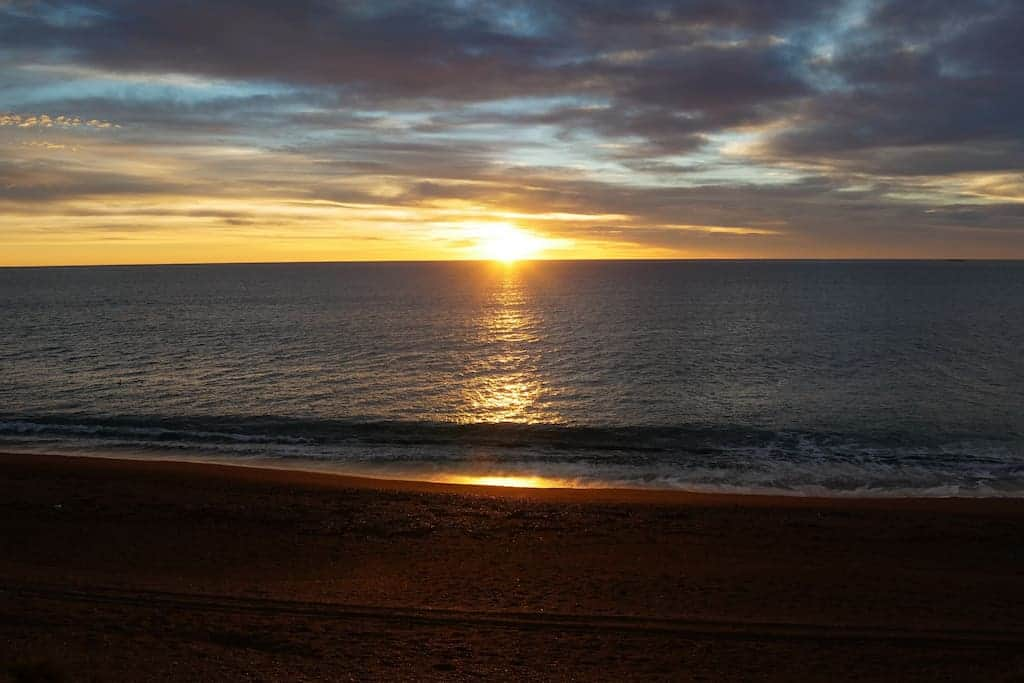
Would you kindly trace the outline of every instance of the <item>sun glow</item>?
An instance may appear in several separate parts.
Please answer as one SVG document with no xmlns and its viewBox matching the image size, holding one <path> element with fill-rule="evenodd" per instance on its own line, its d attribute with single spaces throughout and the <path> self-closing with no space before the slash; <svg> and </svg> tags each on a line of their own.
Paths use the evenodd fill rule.
<svg viewBox="0 0 1024 683">
<path fill-rule="evenodd" d="M 520 260 L 536 257 L 548 246 L 548 241 L 509 223 L 481 223 L 476 225 L 477 238 L 476 249 L 480 256 L 484 258 L 508 263 Z"/>
<path fill-rule="evenodd" d="M 452 475 L 443 479 L 443 483 L 449 483 L 469 485 L 506 487 L 519 488 L 572 488 L 573 484 L 567 481 L 536 476 L 490 475 L 473 476 L 467 475 Z"/>
</svg>

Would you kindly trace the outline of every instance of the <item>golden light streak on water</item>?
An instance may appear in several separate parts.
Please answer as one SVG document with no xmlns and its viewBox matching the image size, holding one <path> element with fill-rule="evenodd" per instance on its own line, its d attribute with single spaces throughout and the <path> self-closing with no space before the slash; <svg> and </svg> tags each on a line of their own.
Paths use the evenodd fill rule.
<svg viewBox="0 0 1024 683">
<path fill-rule="evenodd" d="M 448 483 L 468 485 L 507 487 L 520 488 L 575 488 L 573 481 L 535 476 L 501 475 L 447 475 L 434 480 L 442 483 Z"/>
<path fill-rule="evenodd" d="M 545 403 L 545 382 L 538 369 L 537 349 L 541 322 L 531 307 L 522 280 L 522 275 L 513 268 L 502 273 L 483 316 L 478 322 L 477 345 L 491 350 L 490 354 L 467 369 L 473 378 L 461 388 L 459 402 L 467 408 L 459 420 L 468 423 L 560 423 L 562 418 Z"/>
</svg>

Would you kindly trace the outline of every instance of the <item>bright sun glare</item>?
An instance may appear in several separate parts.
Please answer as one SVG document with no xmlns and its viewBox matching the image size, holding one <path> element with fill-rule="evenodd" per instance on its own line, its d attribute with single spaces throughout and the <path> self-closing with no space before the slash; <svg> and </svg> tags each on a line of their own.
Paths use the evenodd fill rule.
<svg viewBox="0 0 1024 683">
<path fill-rule="evenodd" d="M 534 257 L 546 248 L 546 240 L 508 223 L 488 223 L 478 225 L 477 249 L 483 258 L 506 262 L 511 262 Z"/>
<path fill-rule="evenodd" d="M 466 484 L 473 485 L 520 488 L 573 488 L 572 482 L 535 476 L 491 475 L 480 475 L 476 476 L 466 475 L 452 475 L 441 479 L 444 483 Z"/>
</svg>

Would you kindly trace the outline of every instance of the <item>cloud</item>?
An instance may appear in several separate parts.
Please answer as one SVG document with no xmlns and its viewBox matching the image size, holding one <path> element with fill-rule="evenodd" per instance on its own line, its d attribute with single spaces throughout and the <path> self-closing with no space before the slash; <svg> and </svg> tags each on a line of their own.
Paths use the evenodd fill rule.
<svg viewBox="0 0 1024 683">
<path fill-rule="evenodd" d="M 1024 200 L 1024 75 L 1024 4 L 1011 0 L 779 0 L 567 0 L 563 2 L 436 0 L 179 3 L 169 1 L 85 0 L 72 4 L 27 1 L 0 4 L 0 94 L 9 113 L 1 114 L 0 212 L 82 219 L 85 211 L 126 211 L 144 227 L 164 211 L 169 221 L 216 221 L 239 229 L 297 231 L 296 206 L 321 206 L 306 218 L 336 229 L 408 237 L 438 222 L 506 215 L 546 235 L 661 254 L 866 255 L 945 254 L 946 248 L 977 254 L 1024 254 L 1019 207 Z M 213 204 L 200 215 L 181 211 L 184 197 Z M 544 215 L 592 216 L 582 221 L 544 220 Z M 121 125 L 116 135 L 77 135 Z"/>
<path fill-rule="evenodd" d="M 900 174 L 970 171 L 1024 166 L 1019 152 L 1024 136 L 1024 46 L 1018 38 L 1024 31 L 1024 4 L 1008 1 L 955 2 L 894 0 L 875 4 L 865 23 L 839 44 L 835 55 L 817 66 L 842 82 L 826 94 L 806 99 L 791 113 L 791 123 L 767 138 L 761 150 L 780 159 L 815 160 L 831 159 L 845 168 L 873 172 L 883 169 Z"/>
<path fill-rule="evenodd" d="M 29 114 L 25 115 L 10 113 L 0 113 L 0 126 L 8 126 L 22 128 L 83 128 L 106 129 L 120 126 L 109 121 L 94 119 L 83 120 L 82 118 L 75 116 L 40 114 Z"/>
</svg>

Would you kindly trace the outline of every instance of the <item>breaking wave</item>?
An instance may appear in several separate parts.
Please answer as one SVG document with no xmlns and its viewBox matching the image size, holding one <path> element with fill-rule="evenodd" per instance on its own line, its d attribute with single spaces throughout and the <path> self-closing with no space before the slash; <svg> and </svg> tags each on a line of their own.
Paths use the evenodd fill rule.
<svg viewBox="0 0 1024 683">
<path fill-rule="evenodd" d="M 607 427 L 539 424 L 315 420 L 274 417 L 143 417 L 9 416 L 0 419 L 0 449 L 203 460 L 320 469 L 393 478 L 437 479 L 455 475 L 540 476 L 577 486 L 670 488 L 696 491 L 837 496 L 1024 496 L 1024 438 L 1018 435 L 868 433 L 860 434 L 798 430 L 772 430 L 709 425 Z"/>
</svg>

